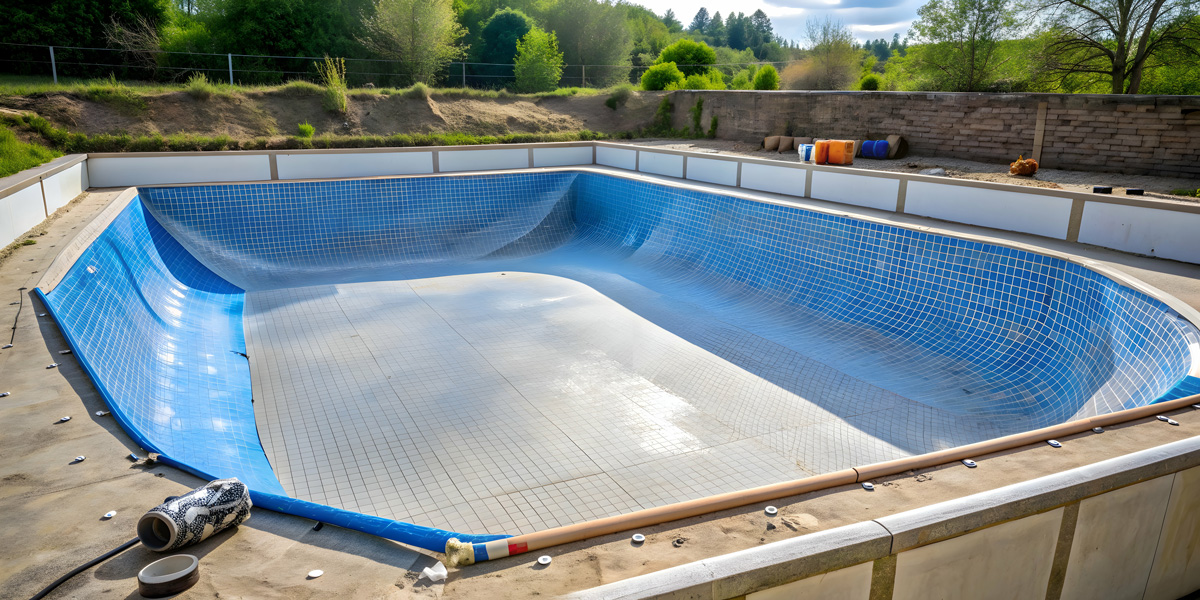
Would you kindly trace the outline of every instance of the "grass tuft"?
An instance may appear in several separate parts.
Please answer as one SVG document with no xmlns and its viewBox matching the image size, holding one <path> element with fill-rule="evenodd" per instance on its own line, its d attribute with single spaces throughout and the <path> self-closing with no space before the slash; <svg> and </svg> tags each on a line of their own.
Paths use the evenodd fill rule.
<svg viewBox="0 0 1200 600">
<path fill-rule="evenodd" d="M 110 74 L 108 80 L 100 80 L 90 83 L 84 91 L 84 96 L 89 100 L 106 103 L 123 112 L 130 114 L 137 114 L 145 110 L 147 106 L 145 99 L 130 87 L 116 80 L 114 75 Z"/>
<path fill-rule="evenodd" d="M 407 89 L 399 92 L 401 96 L 412 99 L 425 100 L 429 98 L 431 94 L 431 89 L 425 84 L 421 82 L 414 83 L 414 85 Z"/>
<path fill-rule="evenodd" d="M 609 96 L 605 101 L 605 105 L 612 110 L 616 110 L 619 106 L 623 106 L 631 96 L 634 90 L 632 84 L 626 83 L 613 88 Z"/>
<path fill-rule="evenodd" d="M 207 79 L 203 73 L 198 73 L 191 76 L 188 80 L 185 87 L 187 93 L 194 98 L 198 100 L 206 100 L 217 93 L 217 87 Z"/>
<path fill-rule="evenodd" d="M 6 128 L 0 130 L 0 177 L 12 175 L 24 170 L 38 166 L 61 156 L 61 152 L 56 152 L 40 145 L 21 142 L 12 131 Z"/>
<path fill-rule="evenodd" d="M 307 122 L 298 124 L 298 136 L 302 138 L 312 138 L 315 133 L 315 127 Z"/>
</svg>

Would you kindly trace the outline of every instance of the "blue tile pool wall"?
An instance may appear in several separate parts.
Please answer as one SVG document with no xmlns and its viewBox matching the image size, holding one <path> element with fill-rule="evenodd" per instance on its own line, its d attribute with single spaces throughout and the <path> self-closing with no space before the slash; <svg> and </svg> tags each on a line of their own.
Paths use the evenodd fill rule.
<svg viewBox="0 0 1200 600">
<path fill-rule="evenodd" d="M 150 209 L 189 251 L 223 277 L 248 289 L 291 286 L 298 282 L 287 275 L 301 269 L 309 285 L 324 272 L 336 281 L 348 271 L 407 265 L 414 274 L 422 264 L 544 252 L 565 241 L 572 232 L 570 213 L 573 173 L 561 172 L 536 175 L 502 175 L 487 177 L 416 178 L 220 186 L 145 188 L 139 191 Z"/>
<path fill-rule="evenodd" d="M 944 410 L 974 416 L 1020 418 L 1032 427 L 1149 403 L 1183 379 L 1191 365 L 1188 341 L 1197 339 L 1196 329 L 1159 301 L 1073 263 L 1024 251 L 810 211 L 591 173 L 555 172 L 526 174 L 142 189 L 148 207 L 205 265 L 247 290 L 373 278 L 400 279 L 435 276 L 460 271 L 531 267 L 518 259 L 547 255 L 608 257 L 615 272 L 633 266 L 650 275 L 638 283 L 662 289 L 683 281 L 700 302 L 775 314 L 754 333 L 770 337 L 780 321 L 803 335 L 806 354 L 829 361 L 844 372 Z M 928 381 L 949 373 L 935 392 Z"/>
<path fill-rule="evenodd" d="M 1028 418 L 1034 427 L 1150 403 L 1184 378 L 1192 364 L 1189 343 L 1198 339 L 1196 329 L 1163 303 L 1079 265 L 1030 252 L 789 207 L 592 174 L 581 174 L 577 184 L 577 227 L 590 242 L 660 271 L 683 272 L 710 286 L 714 275 L 733 288 L 729 295 L 754 296 L 796 312 L 797 320 L 862 339 L 842 344 L 838 350 L 851 353 L 881 336 L 897 353 L 908 353 L 910 368 L 966 369 L 991 384 L 985 408 L 977 396 L 931 403 L 948 410 Z M 871 381 L 870 372 L 851 373 Z"/>
<path fill-rule="evenodd" d="M 135 198 L 76 261 L 65 277 L 45 298 L 60 326 L 85 360 L 97 386 L 102 388 L 114 414 L 154 450 L 212 478 L 238 476 L 257 492 L 284 493 L 261 447 L 254 422 L 249 371 L 242 328 L 243 291 L 212 273 L 178 244 Z"/>
</svg>

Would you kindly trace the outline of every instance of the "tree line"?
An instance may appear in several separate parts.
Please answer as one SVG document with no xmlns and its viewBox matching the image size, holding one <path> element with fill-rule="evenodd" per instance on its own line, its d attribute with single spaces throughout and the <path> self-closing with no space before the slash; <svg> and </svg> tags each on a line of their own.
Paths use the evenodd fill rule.
<svg viewBox="0 0 1200 600">
<path fill-rule="evenodd" d="M 64 48 L 58 58 L 74 75 L 171 79 L 186 75 L 189 68 L 219 71 L 227 66 L 225 56 L 198 57 L 172 53 L 252 54 L 237 61 L 239 81 L 265 83 L 310 75 L 313 61 L 269 57 L 334 56 L 347 59 L 352 82 L 394 85 L 457 83 L 460 74 L 447 72 L 449 62 L 472 62 L 469 84 L 481 87 L 518 87 L 517 74 L 524 71 L 526 84 L 606 86 L 640 80 L 651 69 L 669 86 L 752 89 L 762 63 L 788 63 L 777 73 L 780 87 L 791 89 L 857 89 L 953 91 L 1015 91 L 1200 94 L 1200 0 L 928 0 L 905 36 L 858 42 L 844 24 L 830 19 L 809 21 L 802 41 L 782 39 L 764 11 L 723 15 L 701 8 L 686 25 L 669 9 L 663 16 L 623 0 L 190 0 L 75 0 L 71 3 L 11 0 L 0 5 L 0 40 L 15 43 L 110 48 L 121 51 L 106 57 Z M 45 72 L 45 56 L 10 45 L 10 58 L 0 69 L 20 73 Z M 660 65 L 674 61 L 678 74 Z"/>
</svg>

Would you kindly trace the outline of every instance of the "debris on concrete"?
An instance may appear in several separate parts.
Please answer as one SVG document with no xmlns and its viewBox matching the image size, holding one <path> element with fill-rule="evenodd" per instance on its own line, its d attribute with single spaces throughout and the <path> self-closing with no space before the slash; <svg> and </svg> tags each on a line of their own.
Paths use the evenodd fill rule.
<svg viewBox="0 0 1200 600">
<path fill-rule="evenodd" d="M 46 369 L 53 369 L 58 367 L 59 365 L 59 363 L 53 363 L 49 365 L 47 365 Z"/>
<path fill-rule="evenodd" d="M 308 579 L 315 579 L 320 577 L 324 574 L 323 570 L 318 569 L 310 571 L 307 575 Z"/>
<path fill-rule="evenodd" d="M 111 519 L 117 515 L 117 511 L 109 511 L 103 515 L 103 519 Z"/>
<path fill-rule="evenodd" d="M 418 579 L 427 578 L 432 582 L 440 582 L 446 580 L 448 572 L 444 564 L 439 561 L 438 563 L 431 567 L 427 567 L 423 569 Z"/>
<path fill-rule="evenodd" d="M 922 175 L 941 176 L 946 176 L 947 174 L 944 168 L 931 168 L 922 170 L 918 173 Z"/>
<path fill-rule="evenodd" d="M 682 547 L 689 539 L 685 537 L 679 537 L 672 541 L 672 545 L 677 548 Z"/>
</svg>

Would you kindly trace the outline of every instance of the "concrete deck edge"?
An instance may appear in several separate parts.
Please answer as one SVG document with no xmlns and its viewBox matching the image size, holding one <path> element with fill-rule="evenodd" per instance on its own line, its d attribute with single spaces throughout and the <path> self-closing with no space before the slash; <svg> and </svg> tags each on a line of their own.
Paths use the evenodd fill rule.
<svg viewBox="0 0 1200 600">
<path fill-rule="evenodd" d="M 682 598 L 712 600 L 738 597 L 822 573 L 866 562 L 1005 522 L 1046 511 L 1093 496 L 1200 465 L 1200 435 L 1066 471 L 873 520 L 852 524 L 695 562 L 585 590 L 568 596 L 573 600 L 626 600 L 640 598 Z"/>
<path fill-rule="evenodd" d="M 0 198 L 4 198 L 83 162 L 87 159 L 87 154 L 71 154 L 53 160 L 49 162 L 0 179 Z"/>
</svg>

